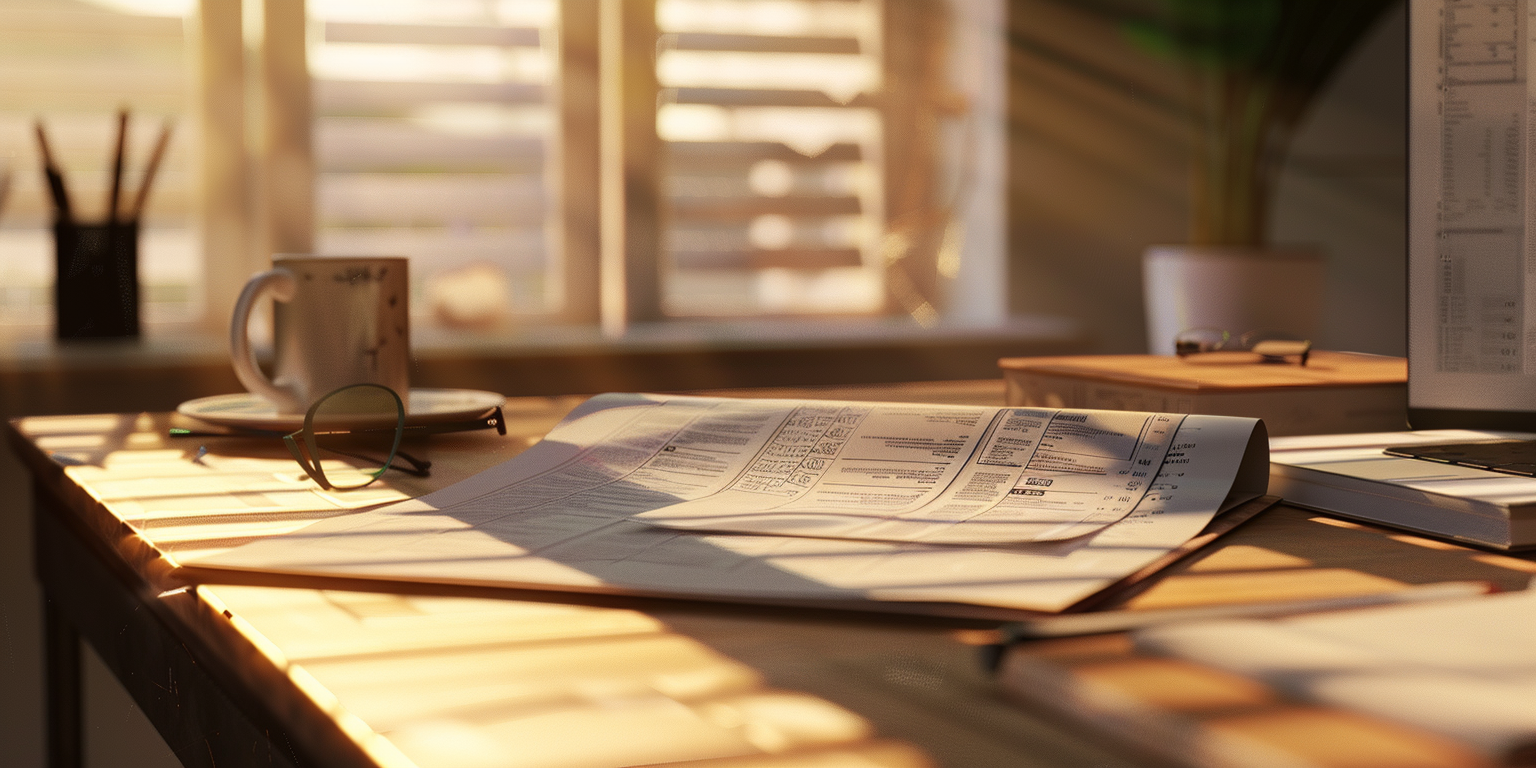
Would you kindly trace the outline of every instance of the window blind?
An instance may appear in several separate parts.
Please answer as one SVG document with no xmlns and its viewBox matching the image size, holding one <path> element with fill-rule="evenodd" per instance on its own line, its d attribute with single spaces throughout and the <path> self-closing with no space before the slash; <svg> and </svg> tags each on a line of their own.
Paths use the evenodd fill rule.
<svg viewBox="0 0 1536 768">
<path fill-rule="evenodd" d="M 151 322 L 187 321 L 198 318 L 201 253 L 195 233 L 195 181 L 189 168 L 197 127 L 186 119 L 189 83 L 186 23 L 177 15 L 144 15 L 71 0 L 10 0 L 0 5 L 0 176 L 10 172 L 10 192 L 0 210 L 0 325 L 50 327 L 54 270 L 52 207 L 43 179 L 33 121 L 43 119 L 57 160 L 65 176 L 77 218 L 87 221 L 105 219 L 118 108 L 131 109 L 124 189 L 137 191 L 143 169 L 164 119 L 175 120 L 175 134 L 157 175 L 145 213 L 139 256 L 143 318 Z"/>
<path fill-rule="evenodd" d="M 559 9 L 553 0 L 501 2 L 400 2 L 384 4 L 354 0 L 310 0 L 312 39 L 309 59 L 315 98 L 315 156 L 317 171 L 317 251 L 323 254 L 390 254 L 411 258 L 414 311 L 449 325 L 493 325 L 516 315 L 535 316 L 557 311 L 556 252 L 551 246 L 546 168 L 553 117 L 548 90 L 554 74 L 553 27 Z"/>
<path fill-rule="evenodd" d="M 874 95 L 882 88 L 881 4 L 872 0 L 824 2 L 661 0 L 657 3 L 659 105 L 656 128 L 663 143 L 663 307 L 673 316 L 730 316 L 776 314 L 868 314 L 884 306 L 884 270 L 877 250 L 883 216 L 882 124 Z"/>
</svg>

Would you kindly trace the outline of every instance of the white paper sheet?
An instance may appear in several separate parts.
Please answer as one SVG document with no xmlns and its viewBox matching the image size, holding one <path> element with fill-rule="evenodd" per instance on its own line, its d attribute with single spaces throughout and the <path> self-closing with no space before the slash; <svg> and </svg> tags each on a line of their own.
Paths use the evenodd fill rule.
<svg viewBox="0 0 1536 768">
<path fill-rule="evenodd" d="M 664 447 L 631 474 L 637 483 L 678 495 L 682 502 L 637 514 L 637 519 L 668 527 L 734 532 L 935 543 L 1004 544 L 1077 538 L 1126 517 L 1143 498 L 1183 416 L 1134 412 L 769 400 L 741 401 L 690 398 L 661 401 L 664 407 L 690 410 L 685 424 L 674 430 L 645 423 L 614 432 L 608 440 L 654 439 Z"/>
<path fill-rule="evenodd" d="M 1528 591 L 1470 599 L 1363 609 L 1271 620 L 1234 620 L 1163 626 L 1137 632 L 1138 646 L 1254 676 L 1303 699 L 1361 711 L 1438 732 L 1477 747 L 1501 759 L 1513 751 L 1536 744 L 1536 593 Z"/>
<path fill-rule="evenodd" d="M 1183 416 L 1134 412 L 652 396 L 608 396 L 594 399 L 593 412 L 555 427 L 545 442 L 573 447 L 575 453 L 557 466 L 526 480 L 515 490 L 521 510 L 563 505 L 567 493 L 599 495 L 603 506 L 628 508 L 636 519 L 661 526 L 715 531 L 934 543 L 1005 544 L 1078 538 L 1125 517 L 1141 502 Z M 1230 486 L 1232 477 L 1198 467 L 1185 482 Z"/>
<path fill-rule="evenodd" d="M 1033 610 L 1059 610 L 1133 572 L 1200 533 L 1224 502 L 1242 465 L 1261 485 L 1238 489 L 1241 501 L 1261 494 L 1267 458 L 1254 438 L 1256 420 L 1205 416 L 1185 416 L 1157 473 L 1131 515 L 1091 535 L 1069 540 L 1003 547 L 976 547 L 752 534 L 712 534 L 666 529 L 636 520 L 636 516 L 725 486 L 724 470 L 690 481 L 673 463 L 656 473 L 652 459 L 676 455 L 667 445 L 716 446 L 734 433 L 744 454 L 782 406 L 747 401 L 741 416 L 710 422 L 711 438 L 696 432 L 702 399 L 610 394 L 583 404 L 545 440 L 509 462 L 420 499 L 323 521 L 298 532 L 250 544 L 188 565 L 448 583 L 543 587 L 588 591 L 838 605 L 876 601 L 948 602 Z M 984 425 L 999 409 L 966 409 L 966 419 Z M 689 458 L 686 467 L 707 466 L 707 458 Z M 1260 455 L 1247 452 L 1255 441 Z"/>
</svg>

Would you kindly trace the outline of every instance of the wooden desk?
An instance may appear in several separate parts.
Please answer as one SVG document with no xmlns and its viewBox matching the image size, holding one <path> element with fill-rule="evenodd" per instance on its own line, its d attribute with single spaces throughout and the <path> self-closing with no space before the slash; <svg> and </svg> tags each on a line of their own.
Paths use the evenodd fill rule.
<svg viewBox="0 0 1536 768">
<path fill-rule="evenodd" d="M 979 669 L 974 643 L 988 625 L 923 619 L 554 595 L 421 594 L 180 583 L 172 559 L 180 552 L 226 548 L 340 512 L 280 494 L 225 494 L 193 461 L 200 441 L 216 474 L 271 470 L 271 462 L 291 461 L 280 448 L 242 440 L 168 441 L 165 414 L 22 418 L 11 424 L 12 443 L 35 476 L 36 562 L 46 601 L 49 750 L 54 766 L 80 765 L 79 638 L 89 641 L 186 765 L 399 766 L 581 766 L 688 763 L 699 766 L 1026 766 L 1142 764 L 1138 752 L 1121 756 L 1091 733 L 1057 726 L 1059 713 L 1031 711 L 1008 703 Z M 1132 600 L 1144 607 L 1386 590 L 1438 580 L 1486 578 L 1514 587 L 1528 577 L 1529 564 L 1281 509 L 1248 523 L 1203 557 Z M 511 433 L 439 436 L 420 450 L 436 463 L 432 479 L 392 481 L 408 496 L 430 491 L 516 454 L 549 429 L 577 398 L 516 399 L 506 408 Z M 812 391 L 778 390 L 751 394 L 999 404 L 1000 381 Z"/>
</svg>

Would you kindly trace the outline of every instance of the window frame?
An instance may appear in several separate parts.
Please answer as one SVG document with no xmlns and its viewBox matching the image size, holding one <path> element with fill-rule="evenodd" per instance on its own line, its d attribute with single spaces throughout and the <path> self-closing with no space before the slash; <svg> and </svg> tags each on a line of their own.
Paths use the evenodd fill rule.
<svg viewBox="0 0 1536 768">
<path fill-rule="evenodd" d="M 598 326 L 606 338 L 620 338 L 638 324 L 713 321 L 668 317 L 663 308 L 664 157 L 656 125 L 658 102 L 656 0 L 560 0 L 554 59 L 559 63 L 551 92 L 556 127 L 547 146 L 545 175 L 551 203 L 546 230 L 558 269 L 549 279 L 557 308 L 548 317 L 554 323 Z M 887 277 L 883 316 L 908 316 L 924 328 L 955 319 L 968 325 L 998 325 L 1007 319 L 1001 207 L 1004 191 L 1001 130 L 1004 109 L 1002 0 L 906 0 L 883 4 L 884 104 L 906 93 L 926 111 L 916 122 L 935 122 L 962 100 L 979 130 L 974 151 L 997 162 L 977 161 L 965 197 L 982 212 L 950 210 L 939 227 L 927 221 L 946 214 L 933 186 L 914 182 L 909 173 L 936 179 L 941 150 L 934 141 L 914 160 L 911 141 L 885 140 L 884 169 L 921 167 L 919 171 L 885 174 L 882 254 Z M 271 253 L 312 253 L 315 241 L 315 159 L 311 126 L 314 120 L 306 46 L 309 33 L 303 0 L 197 0 L 195 20 L 198 68 L 196 110 L 200 122 L 204 308 L 207 326 L 220 329 L 248 276 L 269 266 Z M 983 71 L 996 77 L 972 94 L 952 94 L 951 58 L 967 40 Z M 913 32 L 929 20 L 924 9 L 945 8 L 944 55 L 892 55 L 893 51 L 924 53 Z M 881 108 L 883 131 L 898 137 L 913 133 L 911 115 Z M 249 141 L 246 93 L 259 94 L 260 136 Z M 975 30 L 990 25 L 998 38 L 990 51 Z M 255 67 L 247 61 L 245 40 L 256 36 Z M 805 315 L 807 325 L 827 322 L 836 316 Z M 259 87 L 247 89 L 249 67 Z M 966 231 L 958 240 L 950 235 L 956 226 Z M 241 8 L 259 5 L 259 15 Z"/>
</svg>

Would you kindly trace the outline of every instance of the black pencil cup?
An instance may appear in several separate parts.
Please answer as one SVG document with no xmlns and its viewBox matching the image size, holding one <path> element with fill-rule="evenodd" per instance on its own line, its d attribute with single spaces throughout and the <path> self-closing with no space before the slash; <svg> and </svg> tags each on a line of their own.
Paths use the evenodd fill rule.
<svg viewBox="0 0 1536 768">
<path fill-rule="evenodd" d="M 57 339 L 138 337 L 140 333 L 138 277 L 137 273 L 139 226 L 137 221 L 111 224 L 84 224 L 69 222 L 55 222 L 54 229 L 56 252 L 56 276 L 54 292 Z"/>
</svg>

